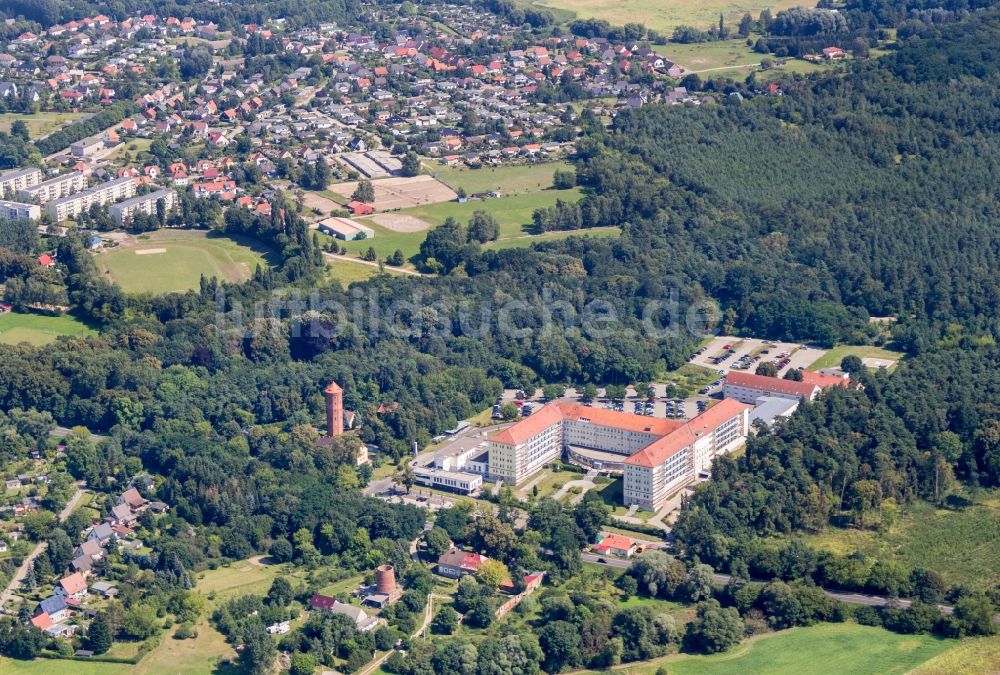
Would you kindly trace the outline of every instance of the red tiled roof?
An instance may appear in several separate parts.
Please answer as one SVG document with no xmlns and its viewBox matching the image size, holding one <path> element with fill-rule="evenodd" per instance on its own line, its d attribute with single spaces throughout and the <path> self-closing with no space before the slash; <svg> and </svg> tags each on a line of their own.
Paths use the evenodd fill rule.
<svg viewBox="0 0 1000 675">
<path fill-rule="evenodd" d="M 683 425 L 682 427 L 645 447 L 628 458 L 626 464 L 648 467 L 657 466 L 673 455 L 694 443 L 699 437 L 711 432 L 724 423 L 752 407 L 733 399 L 724 399 L 718 403 Z"/>
<path fill-rule="evenodd" d="M 643 417 L 627 413 L 570 403 L 558 402 L 545 405 L 535 413 L 491 437 L 491 441 L 514 445 L 533 437 L 555 422 L 563 420 L 581 421 L 660 436 L 667 434 L 682 425 L 679 421 Z"/>
<path fill-rule="evenodd" d="M 613 534 L 609 534 L 602 539 L 600 543 L 594 546 L 594 550 L 604 552 L 614 549 L 628 551 L 635 543 L 629 538 L 621 535 Z"/>
<path fill-rule="evenodd" d="M 803 382 L 817 386 L 824 389 L 830 387 L 837 386 L 847 388 L 849 385 L 849 378 L 839 377 L 839 376 L 804 370 L 802 370 Z"/>
<path fill-rule="evenodd" d="M 729 371 L 726 377 L 726 384 L 764 391 L 793 395 L 808 399 L 812 397 L 818 385 L 804 381 L 800 382 L 781 378 L 771 377 L 749 373 L 734 371 Z"/>
</svg>

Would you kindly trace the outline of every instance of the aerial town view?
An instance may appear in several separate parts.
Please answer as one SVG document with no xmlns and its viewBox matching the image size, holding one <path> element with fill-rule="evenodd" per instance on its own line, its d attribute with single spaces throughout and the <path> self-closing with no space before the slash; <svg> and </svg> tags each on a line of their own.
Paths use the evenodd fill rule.
<svg viewBox="0 0 1000 675">
<path fill-rule="evenodd" d="M 997 675 L 1000 667 L 1000 8 L 994 0 L 319 0 L 0 0 L 0 672 L 4 675 L 515 675 L 620 673 L 624 675 Z"/>
</svg>

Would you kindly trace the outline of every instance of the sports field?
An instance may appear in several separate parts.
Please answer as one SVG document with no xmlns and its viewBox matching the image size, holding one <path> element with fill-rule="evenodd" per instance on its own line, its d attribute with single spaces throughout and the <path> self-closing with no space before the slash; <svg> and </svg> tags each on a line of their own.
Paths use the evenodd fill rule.
<svg viewBox="0 0 1000 675">
<path fill-rule="evenodd" d="M 729 675 L 735 673 L 742 675 L 823 675 L 837 673 L 893 675 L 904 673 L 957 645 L 958 641 L 941 639 L 926 635 L 900 635 L 878 628 L 867 627 L 852 623 L 826 624 L 788 630 L 751 639 L 722 654 L 706 656 L 673 656 L 638 666 L 626 666 L 616 672 L 631 675 L 652 675 L 662 666 L 673 675 Z"/>
<path fill-rule="evenodd" d="M 703 30 L 718 24 L 719 14 L 723 15 L 731 28 L 735 29 L 741 16 L 747 11 L 756 17 L 765 7 L 770 7 L 773 14 L 779 10 L 799 5 L 815 6 L 815 2 L 804 2 L 800 0 L 779 0 L 775 4 L 761 0 L 705 0 L 698 2 L 686 0 L 531 0 L 521 2 L 526 5 L 557 10 L 557 20 L 569 20 L 571 15 L 580 18 L 594 18 L 607 20 L 614 25 L 620 26 L 629 23 L 640 23 L 668 36 L 678 26 L 687 25 Z"/>
<path fill-rule="evenodd" d="M 104 274 L 130 293 L 163 293 L 183 291 L 198 288 L 201 275 L 218 277 L 226 281 L 237 282 L 249 279 L 258 264 L 271 265 L 272 252 L 253 240 L 233 238 L 203 231 L 179 231 L 161 230 L 144 237 L 131 239 L 120 247 L 97 254 L 96 259 Z"/>
<path fill-rule="evenodd" d="M 33 140 L 53 132 L 63 125 L 82 117 L 82 113 L 64 112 L 41 112 L 33 114 L 7 113 L 0 114 L 0 131 L 9 132 L 13 123 L 18 120 L 23 120 L 28 127 L 29 137 Z"/>
<path fill-rule="evenodd" d="M 55 341 L 58 337 L 62 335 L 80 337 L 97 334 L 97 331 L 70 315 L 54 316 L 48 316 L 8 312 L 0 316 L 0 343 L 7 344 L 17 344 L 23 342 L 36 346 L 48 344 Z"/>
</svg>

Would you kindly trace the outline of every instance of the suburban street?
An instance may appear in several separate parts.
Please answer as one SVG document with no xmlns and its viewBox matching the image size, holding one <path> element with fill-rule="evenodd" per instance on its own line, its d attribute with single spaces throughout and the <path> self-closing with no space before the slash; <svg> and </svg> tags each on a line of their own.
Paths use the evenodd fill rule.
<svg viewBox="0 0 1000 675">
<path fill-rule="evenodd" d="M 27 575 L 29 569 L 34 561 L 46 548 L 47 544 L 40 541 L 24 559 L 9 583 L 0 596 L 0 610 L 6 607 L 7 603 L 13 599 L 16 590 Z M 60 523 L 66 520 L 79 503 L 86 491 L 83 486 L 78 486 L 76 491 L 58 515 L 58 519 Z"/>
</svg>

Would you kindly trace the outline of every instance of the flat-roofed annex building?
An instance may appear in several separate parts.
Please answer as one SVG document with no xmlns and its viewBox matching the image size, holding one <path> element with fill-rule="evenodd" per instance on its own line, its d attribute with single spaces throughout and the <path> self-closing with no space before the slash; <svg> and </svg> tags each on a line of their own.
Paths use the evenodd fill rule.
<svg viewBox="0 0 1000 675">
<path fill-rule="evenodd" d="M 749 429 L 749 406 L 734 400 L 724 400 L 687 423 L 652 418 L 568 403 L 550 403 L 527 418 L 490 437 L 489 473 L 493 478 L 519 484 L 547 463 L 560 457 L 564 449 L 577 446 L 621 455 L 624 478 L 624 503 L 654 510 L 659 508 L 676 489 L 696 480 L 698 473 L 709 469 L 714 458 L 737 448 L 744 442 Z"/>
<path fill-rule="evenodd" d="M 176 205 L 176 193 L 168 188 L 131 198 L 109 206 L 108 213 L 119 225 L 124 226 L 129 224 L 137 213 L 141 212 L 150 215 L 156 214 L 158 201 L 163 201 L 165 213 L 170 213 Z"/>
</svg>

